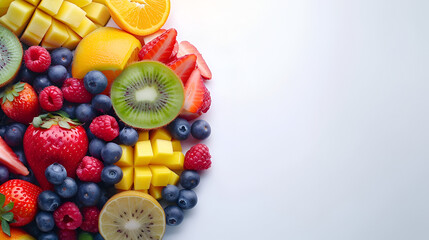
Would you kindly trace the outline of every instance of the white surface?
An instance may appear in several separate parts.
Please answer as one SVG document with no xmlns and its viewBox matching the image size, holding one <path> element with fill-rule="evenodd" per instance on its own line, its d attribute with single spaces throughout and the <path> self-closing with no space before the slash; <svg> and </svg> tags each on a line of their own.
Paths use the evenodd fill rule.
<svg viewBox="0 0 429 240">
<path fill-rule="evenodd" d="M 210 240 L 231 239 L 346 240 L 418 240 L 429 239 L 429 106 L 429 16 L 429 1 L 425 0 L 275 0 L 260 1 L 250 0 L 172 0 L 172 12 L 166 26 L 177 28 L 180 40 L 187 40 L 195 44 L 204 55 L 213 73 L 213 80 L 207 84 L 212 93 L 213 106 L 205 117 L 212 125 L 212 136 L 205 142 L 212 151 L 213 167 L 202 178 L 201 184 L 196 190 L 200 200 L 195 209 L 188 211 L 181 226 L 167 229 L 165 239 Z"/>
</svg>

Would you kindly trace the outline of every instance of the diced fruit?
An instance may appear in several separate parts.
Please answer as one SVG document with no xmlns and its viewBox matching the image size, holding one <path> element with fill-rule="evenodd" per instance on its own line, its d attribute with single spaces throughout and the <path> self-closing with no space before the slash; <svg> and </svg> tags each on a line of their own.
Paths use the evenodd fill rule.
<svg viewBox="0 0 429 240">
<path fill-rule="evenodd" d="M 40 0 L 26 0 L 26 1 L 34 6 L 37 6 L 39 4 Z"/>
<path fill-rule="evenodd" d="M 173 170 L 183 170 L 184 160 L 185 156 L 184 155 L 181 151 L 177 151 L 172 153 L 174 154 L 169 158 L 168 157 L 164 163 L 164 165 Z"/>
<path fill-rule="evenodd" d="M 177 56 L 179 58 L 188 54 L 195 54 L 197 57 L 197 66 L 200 71 L 201 75 L 202 76 L 207 80 L 211 79 L 212 78 L 212 74 L 207 64 L 203 58 L 201 54 L 194 45 L 193 45 L 187 41 L 183 41 L 179 43 L 179 50 Z"/>
<path fill-rule="evenodd" d="M 43 11 L 52 16 L 56 15 L 59 11 L 63 3 L 63 0 L 41 0 L 40 4 L 38 6 L 39 9 Z"/>
<path fill-rule="evenodd" d="M 169 182 L 171 174 L 171 170 L 164 166 L 158 165 L 151 165 L 149 166 L 152 172 L 152 179 L 151 184 L 156 187 L 161 186 L 166 186 Z"/>
<path fill-rule="evenodd" d="M 13 0 L 2 0 L 0 3 L 0 8 L 8 8 L 11 2 L 15 1 Z"/>
<path fill-rule="evenodd" d="M 97 29 L 97 26 L 90 20 L 86 17 L 84 17 L 78 27 L 70 26 L 71 29 L 75 32 L 81 37 L 83 38 L 93 31 Z"/>
<path fill-rule="evenodd" d="M 81 40 L 82 38 L 77 34 L 69 28 L 67 28 L 67 29 L 69 36 L 69 37 L 65 43 L 63 43 L 62 47 L 70 49 L 74 49 L 78 44 Z"/>
<path fill-rule="evenodd" d="M 150 187 L 151 182 L 152 178 L 152 173 L 149 167 L 137 167 L 135 168 L 134 181 L 134 189 L 137 190 L 142 190 L 149 189 Z"/>
<path fill-rule="evenodd" d="M 51 25 L 52 21 L 52 17 L 42 11 L 41 12 L 38 8 L 36 10 L 21 38 L 21 40 L 29 45 L 39 45 L 41 42 L 46 33 L 49 29 Z"/>
<path fill-rule="evenodd" d="M 186 114 L 196 114 L 203 104 L 205 88 L 204 84 L 201 78 L 199 69 L 195 69 L 188 80 L 185 86 L 185 96 L 186 96 L 184 105 L 182 109 L 181 116 L 185 118 L 186 120 Z"/>
<path fill-rule="evenodd" d="M 45 37 L 44 38 L 44 42 L 45 42 L 52 45 L 56 47 L 60 47 L 61 46 L 66 42 L 69 37 L 68 33 L 67 28 L 64 24 L 58 21 L 54 20 L 53 19 L 50 27 L 46 33 Z"/>
<path fill-rule="evenodd" d="M 93 1 L 91 0 L 66 0 L 68 1 L 72 3 L 73 3 L 79 7 L 84 7 L 88 5 Z"/>
<path fill-rule="evenodd" d="M 120 190 L 130 190 L 133 184 L 134 176 L 134 171 L 133 167 L 122 167 L 123 176 L 120 182 L 116 184 L 115 183 L 115 188 L 119 189 Z"/>
<path fill-rule="evenodd" d="M 145 166 L 149 164 L 153 157 L 153 153 L 151 144 L 152 143 L 148 140 L 144 141 L 138 141 L 135 146 L 134 151 L 134 157 L 135 165 L 138 166 Z"/>
<path fill-rule="evenodd" d="M 162 197 L 162 191 L 163 187 L 161 186 L 157 186 L 159 187 L 151 185 L 149 189 L 149 194 L 156 199 L 161 199 Z"/>
<path fill-rule="evenodd" d="M 152 34 L 143 36 L 142 35 L 143 41 L 142 45 L 149 43 L 151 41 L 161 35 L 167 30 L 165 29 L 159 29 L 159 30 Z"/>
<path fill-rule="evenodd" d="M 171 185 L 177 185 L 180 179 L 180 176 L 174 172 L 172 172 L 174 171 L 170 172 L 170 178 L 168 184 Z"/>
<path fill-rule="evenodd" d="M 172 62 L 168 63 L 168 65 L 181 79 L 184 85 L 186 83 L 190 76 L 193 71 L 195 70 L 197 58 L 195 54 L 189 54 L 175 60 Z"/>
<path fill-rule="evenodd" d="M 141 130 L 139 133 L 139 137 L 138 141 L 142 141 L 149 140 L 149 131 L 147 131 Z"/>
<path fill-rule="evenodd" d="M 172 142 L 173 151 L 176 152 L 181 152 L 182 150 L 181 144 L 180 141 L 181 140 L 173 139 Z"/>
<path fill-rule="evenodd" d="M 71 27 L 78 28 L 83 19 L 85 18 L 86 12 L 80 8 L 76 5 L 68 1 L 64 1 L 61 6 L 58 12 L 54 17 L 65 24 L 66 24 Z"/>
<path fill-rule="evenodd" d="M 176 41 L 177 32 L 173 27 L 143 46 L 139 53 L 139 60 L 150 60 L 159 61 L 165 63 L 169 60 L 171 55 L 174 48 L 174 45 Z"/>
<path fill-rule="evenodd" d="M 151 140 L 160 139 L 170 141 L 172 138 L 170 134 L 167 129 L 163 128 L 160 128 L 150 131 L 150 138 Z"/>
<path fill-rule="evenodd" d="M 86 16 L 90 19 L 95 23 L 103 26 L 107 23 L 110 18 L 110 14 L 108 9 L 105 5 L 98 3 L 94 2 L 82 8 L 86 13 Z"/>
<path fill-rule="evenodd" d="M 28 3 L 22 0 L 15 0 L 15 1 L 11 3 L 6 14 L 1 18 L 5 17 L 8 21 L 5 22 L 9 24 L 4 26 L 15 29 L 17 30 L 13 32 L 18 36 L 20 36 L 25 27 L 29 21 L 35 9 L 35 7 Z M 7 25 L 12 24 L 14 27 L 10 26 Z"/>
<path fill-rule="evenodd" d="M 165 164 L 168 160 L 172 158 L 173 154 L 173 151 L 171 141 L 159 139 L 155 139 L 151 141 L 153 150 L 153 158 L 150 163 L 151 164 Z"/>
<path fill-rule="evenodd" d="M 120 146 L 122 150 L 122 154 L 119 160 L 115 164 L 118 166 L 122 167 L 126 167 L 130 166 L 131 168 L 134 164 L 133 163 L 134 160 L 133 149 L 131 146 L 121 145 Z"/>
</svg>

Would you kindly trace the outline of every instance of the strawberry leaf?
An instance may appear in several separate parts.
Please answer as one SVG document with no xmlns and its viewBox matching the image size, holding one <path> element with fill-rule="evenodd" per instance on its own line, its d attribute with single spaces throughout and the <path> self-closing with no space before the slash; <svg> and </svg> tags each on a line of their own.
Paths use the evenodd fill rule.
<svg viewBox="0 0 429 240">
<path fill-rule="evenodd" d="M 65 111 L 62 110 L 55 112 L 62 117 L 65 118 L 69 118 L 69 113 L 68 115 Z"/>
<path fill-rule="evenodd" d="M 0 195 L 0 207 L 2 207 L 4 205 L 5 201 L 5 195 L 1 194 Z"/>
<path fill-rule="evenodd" d="M 13 209 L 14 205 L 14 202 L 11 202 L 9 203 L 5 206 L 3 208 L 3 212 L 8 212 Z"/>
<path fill-rule="evenodd" d="M 53 121 L 46 121 L 48 122 L 44 122 L 41 126 L 41 128 L 47 129 L 52 128 L 50 127 L 56 123 Z"/>
<path fill-rule="evenodd" d="M 10 227 L 7 221 L 3 219 L 1 221 L 1 227 L 3 232 L 10 237 L 11 236 L 10 231 Z"/>
<path fill-rule="evenodd" d="M 67 129 L 71 129 L 71 127 L 68 122 L 62 120 L 58 122 L 59 126 L 62 128 Z"/>
<path fill-rule="evenodd" d="M 32 123 L 35 128 L 38 128 L 42 125 L 43 121 L 41 117 L 39 116 L 40 117 L 35 117 L 34 116 L 33 121 Z"/>
<path fill-rule="evenodd" d="M 14 216 L 15 215 L 11 212 L 7 212 L 3 214 L 1 218 L 4 220 L 6 220 L 8 222 L 12 221 Z"/>
</svg>

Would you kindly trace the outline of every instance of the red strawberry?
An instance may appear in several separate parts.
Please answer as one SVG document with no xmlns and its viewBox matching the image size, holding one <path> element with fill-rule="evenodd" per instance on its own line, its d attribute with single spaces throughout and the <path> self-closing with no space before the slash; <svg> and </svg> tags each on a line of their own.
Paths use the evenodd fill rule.
<svg viewBox="0 0 429 240">
<path fill-rule="evenodd" d="M 165 63 L 167 63 L 171 56 L 176 42 L 177 31 L 173 28 L 171 28 L 142 47 L 138 55 L 139 60 L 150 60 L 159 61 Z"/>
<path fill-rule="evenodd" d="M 44 190 L 48 189 L 52 189 L 52 186 L 47 180 L 45 176 L 45 169 L 51 164 L 56 162 L 62 164 L 65 168 L 69 177 L 74 178 L 76 174 L 76 170 L 80 162 L 86 154 L 88 147 L 88 139 L 84 128 L 71 120 L 61 116 L 55 116 L 51 114 L 45 115 L 35 118 L 32 124 L 28 128 L 24 136 L 23 142 L 25 155 L 30 166 L 33 171 L 36 178 Z"/>
<path fill-rule="evenodd" d="M 6 115 L 10 118 L 16 121 L 21 123 L 28 124 L 40 113 L 40 108 L 38 99 L 37 95 L 32 86 L 27 83 L 19 82 L 11 86 L 10 86 L 0 94 L 0 98 L 2 98 L 1 107 Z"/>
<path fill-rule="evenodd" d="M 179 50 L 177 54 L 178 59 L 179 58 L 188 54 L 195 54 L 197 57 L 197 66 L 200 70 L 201 74 L 204 78 L 204 79 L 209 80 L 212 78 L 212 74 L 207 64 L 195 46 L 190 43 L 186 41 L 183 41 L 179 43 Z"/>
<path fill-rule="evenodd" d="M 8 168 L 11 172 L 25 176 L 29 174 L 29 173 L 28 169 L 24 166 L 17 156 L 1 137 L 0 138 L 0 163 Z"/>
<path fill-rule="evenodd" d="M 187 82 L 185 86 L 185 102 L 183 107 L 181 111 L 181 117 L 188 119 L 190 117 L 195 115 L 199 116 L 198 113 L 199 109 L 203 106 L 205 88 L 204 83 L 201 77 L 199 69 L 195 69 L 192 73 Z"/>
<path fill-rule="evenodd" d="M 195 70 L 197 58 L 195 54 L 189 54 L 175 60 L 169 63 L 168 65 L 181 79 L 184 85 L 187 81 L 188 80 L 192 72 Z"/>
<path fill-rule="evenodd" d="M 17 179 L 13 179 L 6 182 L 0 186 L 0 193 L 4 195 L 6 199 L 5 204 L 6 205 L 11 202 L 13 202 L 13 207 L 11 211 L 16 222 L 9 225 L 13 226 L 23 226 L 31 222 L 34 218 L 36 214 L 37 210 L 37 199 L 39 195 L 42 191 L 41 188 L 29 182 L 22 180 Z"/>
</svg>

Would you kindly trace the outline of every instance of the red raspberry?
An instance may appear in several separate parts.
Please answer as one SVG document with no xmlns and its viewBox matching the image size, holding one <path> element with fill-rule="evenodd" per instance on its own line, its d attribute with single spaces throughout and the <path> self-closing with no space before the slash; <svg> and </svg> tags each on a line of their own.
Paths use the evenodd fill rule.
<svg viewBox="0 0 429 240">
<path fill-rule="evenodd" d="M 205 87 L 205 89 L 203 103 L 199 110 L 199 113 L 204 112 L 202 113 L 206 113 L 209 109 L 211 105 L 211 98 L 209 90 Z"/>
<path fill-rule="evenodd" d="M 56 226 L 61 229 L 72 230 L 74 230 L 81 226 L 82 222 L 82 214 L 81 214 L 77 205 L 71 202 L 66 202 L 56 209 L 53 214 Z"/>
<path fill-rule="evenodd" d="M 109 115 L 102 115 L 95 118 L 94 118 L 89 127 L 91 132 L 97 137 L 106 141 L 111 141 L 119 135 L 119 126 L 115 118 Z"/>
<path fill-rule="evenodd" d="M 97 207 L 86 207 L 82 209 L 83 221 L 81 227 L 82 230 L 88 232 L 94 233 L 98 232 L 98 220 L 100 212 Z"/>
<path fill-rule="evenodd" d="M 197 144 L 189 149 L 186 153 L 185 158 L 184 164 L 184 168 L 190 170 L 205 170 L 211 167 L 211 156 L 208 147 L 204 144 Z"/>
<path fill-rule="evenodd" d="M 61 90 L 58 87 L 54 86 L 50 86 L 45 88 L 40 92 L 39 97 L 39 101 L 42 108 L 47 111 L 57 111 L 61 109 L 63 105 L 63 94 Z"/>
<path fill-rule="evenodd" d="M 61 229 L 58 232 L 58 234 L 59 240 L 77 240 L 77 234 L 75 230 L 71 230 Z"/>
<path fill-rule="evenodd" d="M 78 177 L 80 180 L 89 182 L 93 182 L 97 183 L 101 181 L 101 173 L 104 166 L 102 162 L 99 160 L 95 158 L 87 156 L 85 156 L 80 163 L 77 168 L 76 173 Z"/>
<path fill-rule="evenodd" d="M 88 92 L 84 86 L 84 81 L 79 79 L 73 78 L 70 78 L 66 79 L 61 89 L 63 91 L 64 99 L 65 99 L 70 102 L 77 103 L 89 103 L 92 99 L 92 94 Z"/>
<path fill-rule="evenodd" d="M 24 54 L 24 59 L 26 67 L 30 70 L 34 72 L 40 73 L 44 72 L 48 69 L 51 64 L 51 57 L 49 53 L 45 48 L 38 46 L 32 46 L 26 50 Z"/>
</svg>

